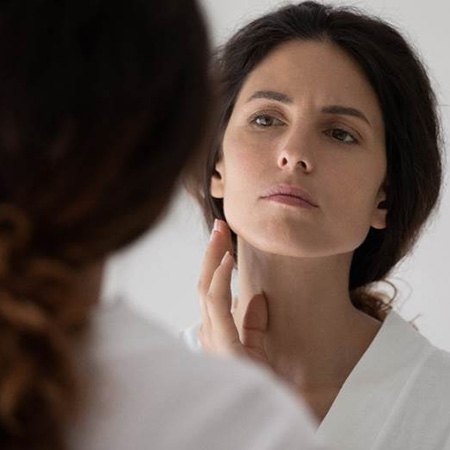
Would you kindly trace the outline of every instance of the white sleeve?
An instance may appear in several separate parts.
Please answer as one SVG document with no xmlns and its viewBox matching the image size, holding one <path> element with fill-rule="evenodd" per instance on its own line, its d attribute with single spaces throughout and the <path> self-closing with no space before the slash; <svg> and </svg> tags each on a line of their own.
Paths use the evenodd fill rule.
<svg viewBox="0 0 450 450">
<path fill-rule="evenodd" d="M 195 352 L 201 352 L 202 348 L 201 349 L 201 344 L 198 338 L 198 331 L 201 323 L 198 323 L 180 332 L 179 337 L 183 343 L 187 346 L 187 348 Z"/>
</svg>

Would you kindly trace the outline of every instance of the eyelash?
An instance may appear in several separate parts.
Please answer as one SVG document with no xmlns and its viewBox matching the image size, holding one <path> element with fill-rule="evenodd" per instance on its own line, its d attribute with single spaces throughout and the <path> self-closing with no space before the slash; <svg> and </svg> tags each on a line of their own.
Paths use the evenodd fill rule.
<svg viewBox="0 0 450 450">
<path fill-rule="evenodd" d="M 359 140 L 351 133 L 344 129 L 336 127 L 326 131 L 325 134 L 326 134 L 332 138 L 345 145 L 354 145 L 359 143 Z M 346 142 L 343 140 L 335 138 L 331 135 L 331 133 L 337 131 L 345 133 L 346 135 L 351 137 L 352 141 L 350 142 Z"/>
<path fill-rule="evenodd" d="M 250 124 L 260 129 L 282 126 L 286 125 L 282 120 L 277 118 L 270 114 L 264 113 L 259 113 L 253 116 L 252 116 L 250 120 Z M 351 133 L 345 129 L 336 127 L 328 130 L 326 130 L 325 134 L 335 140 L 345 145 L 354 145 L 359 143 L 359 139 L 358 139 Z M 350 142 L 345 142 L 344 140 L 338 139 L 332 136 L 332 133 L 337 131 L 343 133 L 351 137 L 352 141 Z M 275 125 L 261 125 L 257 123 L 257 119 L 264 118 L 281 122 L 281 124 Z"/>
<path fill-rule="evenodd" d="M 275 125 L 259 125 L 257 122 L 258 119 L 263 118 L 279 121 L 281 124 L 274 126 L 283 126 L 284 122 L 280 119 L 277 118 L 270 114 L 264 113 L 260 113 L 256 114 L 250 118 L 250 124 L 251 124 L 258 128 L 269 128 Z"/>
</svg>

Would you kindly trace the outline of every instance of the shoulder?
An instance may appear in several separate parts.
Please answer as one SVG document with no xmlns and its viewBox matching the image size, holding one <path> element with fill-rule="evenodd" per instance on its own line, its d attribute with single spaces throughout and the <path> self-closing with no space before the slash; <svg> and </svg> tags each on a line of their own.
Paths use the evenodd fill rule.
<svg viewBox="0 0 450 450">
<path fill-rule="evenodd" d="M 450 353 L 441 349 L 435 347 L 431 344 L 429 344 L 428 353 L 426 358 L 420 367 L 416 381 L 417 384 L 423 388 L 436 392 L 436 397 L 440 398 L 446 402 L 447 408 L 450 403 L 450 384 L 448 381 L 450 378 Z"/>
<path fill-rule="evenodd" d="M 390 347 L 395 349 L 397 356 L 405 369 L 409 370 L 409 384 L 417 390 L 422 389 L 440 391 L 442 396 L 446 397 L 446 401 L 450 400 L 450 385 L 447 381 L 450 375 L 450 353 L 435 346 L 414 327 L 403 319 L 397 314 L 393 314 L 390 339 Z"/>
<path fill-rule="evenodd" d="M 387 445 L 383 448 L 408 448 L 412 450 L 430 448 L 450 450 L 450 418 L 449 414 L 450 396 L 450 354 L 428 344 L 426 354 L 407 380 L 396 402 L 394 402 L 392 411 L 387 421 L 388 425 L 384 432 Z"/>
<path fill-rule="evenodd" d="M 411 448 L 433 448 L 450 449 L 450 417 L 448 413 L 450 402 L 450 353 L 436 347 L 418 331 L 411 327 L 411 332 L 414 338 L 408 341 L 413 349 L 409 358 L 414 362 L 404 364 L 403 369 L 405 381 L 397 401 L 395 402 L 390 419 L 390 428 L 396 440 L 404 442 L 414 441 L 414 446 L 407 446 Z M 407 357 L 409 349 L 405 347 L 404 353 Z"/>
<path fill-rule="evenodd" d="M 292 398 L 285 387 L 276 383 L 269 375 L 252 365 L 232 360 L 217 360 L 190 352 L 175 338 L 154 324 L 139 317 L 133 317 L 123 310 L 123 321 L 116 322 L 116 317 L 110 317 L 98 326 L 95 345 L 90 349 L 90 356 L 86 361 L 84 367 L 91 379 L 89 410 L 72 431 L 71 437 L 77 442 L 76 448 L 108 449 L 133 448 L 184 449 L 188 450 L 202 448 L 227 449 L 231 448 L 254 449 L 317 449 L 314 439 L 315 424 L 308 410 Z M 111 328 L 112 323 L 116 325 L 116 332 L 101 327 Z"/>
</svg>

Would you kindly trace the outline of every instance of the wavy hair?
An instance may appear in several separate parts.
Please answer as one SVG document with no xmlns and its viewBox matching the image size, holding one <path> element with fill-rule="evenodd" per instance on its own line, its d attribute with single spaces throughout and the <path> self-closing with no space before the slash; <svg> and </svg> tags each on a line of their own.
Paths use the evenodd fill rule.
<svg viewBox="0 0 450 450">
<path fill-rule="evenodd" d="M 352 260 L 349 281 L 350 298 L 355 307 L 380 320 L 385 318 L 397 293 L 396 286 L 385 279 L 394 267 L 413 247 L 438 201 L 441 187 L 442 166 L 440 130 L 435 97 L 426 71 L 417 54 L 396 29 L 381 19 L 366 14 L 355 8 L 333 6 L 308 1 L 293 5 L 288 5 L 256 19 L 236 32 L 217 52 L 214 66 L 219 82 L 221 94 L 220 117 L 215 138 L 200 176 L 190 180 L 189 189 L 199 202 L 210 231 L 215 218 L 225 220 L 222 199 L 213 198 L 210 193 L 210 182 L 217 162 L 222 155 L 222 139 L 239 93 L 249 73 L 274 49 L 286 42 L 311 40 L 330 42 L 342 49 L 358 64 L 370 83 L 380 103 L 385 126 L 385 144 L 387 157 L 386 198 L 383 207 L 387 208 L 387 228 L 382 230 L 371 228 L 365 240 L 355 251 Z M 373 283 L 384 281 L 394 288 L 393 299 L 373 289 Z M 235 261 L 237 252 L 237 236 L 232 232 Z"/>
<path fill-rule="evenodd" d="M 186 165 L 192 164 L 203 144 L 206 114 L 213 94 L 208 74 L 209 45 L 203 20 L 195 0 L 14 0 L 0 3 L 0 449 L 60 450 L 65 448 L 64 430 L 80 403 L 81 382 L 74 365 L 74 347 L 87 329 L 93 302 L 79 283 L 84 272 L 144 233 L 164 211 Z"/>
</svg>

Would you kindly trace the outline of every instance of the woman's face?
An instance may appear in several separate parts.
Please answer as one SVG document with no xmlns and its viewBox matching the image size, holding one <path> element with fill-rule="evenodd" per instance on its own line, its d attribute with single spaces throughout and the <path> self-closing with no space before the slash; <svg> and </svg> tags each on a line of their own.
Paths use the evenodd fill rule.
<svg viewBox="0 0 450 450">
<path fill-rule="evenodd" d="M 351 252 L 363 242 L 371 226 L 380 229 L 385 227 L 386 210 L 377 207 L 385 198 L 383 183 L 386 172 L 386 160 L 382 114 L 375 93 L 359 67 L 346 53 L 331 43 L 312 41 L 291 41 L 275 49 L 250 73 L 241 89 L 224 135 L 223 144 L 223 155 L 216 165 L 217 173 L 211 179 L 211 195 L 224 199 L 224 213 L 230 228 L 240 237 L 260 250 L 281 255 L 302 257 L 323 256 Z M 311 200 L 317 207 L 309 208 L 287 203 L 288 197 L 264 198 L 267 190 L 279 184 L 295 186 L 308 192 Z"/>
</svg>

